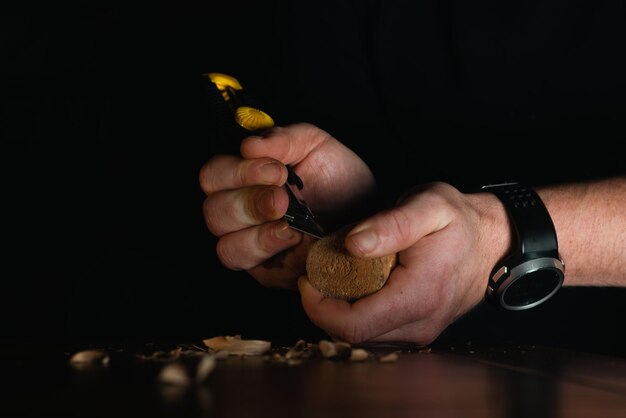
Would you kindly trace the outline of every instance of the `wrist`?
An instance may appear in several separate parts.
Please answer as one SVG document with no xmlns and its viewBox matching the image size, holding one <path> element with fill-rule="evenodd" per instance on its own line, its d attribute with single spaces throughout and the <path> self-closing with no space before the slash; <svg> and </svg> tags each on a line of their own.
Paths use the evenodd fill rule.
<svg viewBox="0 0 626 418">
<path fill-rule="evenodd" d="M 478 284 L 479 284 L 482 298 L 487 287 L 489 277 L 493 268 L 510 253 L 513 247 L 513 227 L 503 203 L 492 193 L 485 192 L 483 193 L 472 193 L 467 195 L 468 200 L 478 215 L 476 226 L 478 239 L 478 255 L 479 265 L 477 266 Z"/>
<path fill-rule="evenodd" d="M 488 300 L 510 310 L 524 310 L 539 305 L 552 297 L 562 285 L 564 277 L 564 265 L 558 250 L 558 242 L 553 221 L 541 198 L 532 187 L 518 183 L 508 183 L 485 185 L 481 189 L 494 194 L 503 204 L 511 223 L 512 251 L 492 269 L 486 295 Z"/>
</svg>

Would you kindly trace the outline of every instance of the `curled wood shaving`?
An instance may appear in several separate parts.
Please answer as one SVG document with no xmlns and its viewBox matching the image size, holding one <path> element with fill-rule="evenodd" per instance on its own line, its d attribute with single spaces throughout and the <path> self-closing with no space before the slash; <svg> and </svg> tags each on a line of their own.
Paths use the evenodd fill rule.
<svg viewBox="0 0 626 418">
<path fill-rule="evenodd" d="M 244 340 L 239 336 L 219 336 L 207 339 L 204 339 L 203 342 L 208 348 L 216 352 L 225 351 L 232 355 L 262 355 L 269 351 L 271 347 L 271 342 L 262 340 Z"/>
</svg>

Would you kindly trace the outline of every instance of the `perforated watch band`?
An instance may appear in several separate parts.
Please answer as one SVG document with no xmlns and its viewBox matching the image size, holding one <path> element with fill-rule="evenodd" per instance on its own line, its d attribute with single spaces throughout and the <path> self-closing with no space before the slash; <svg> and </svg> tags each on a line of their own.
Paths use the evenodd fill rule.
<svg viewBox="0 0 626 418">
<path fill-rule="evenodd" d="M 543 253 L 558 258 L 558 245 L 556 232 L 550 215 L 539 195 L 532 188 L 516 183 L 499 184 L 483 186 L 482 190 L 491 192 L 499 198 L 506 208 L 515 229 L 518 248 L 522 255 L 529 255 L 535 253 Z"/>
<path fill-rule="evenodd" d="M 538 194 L 530 187 L 516 183 L 500 184 L 483 186 L 481 190 L 491 192 L 501 200 L 507 211 L 514 229 L 515 245 L 511 253 L 495 267 L 490 274 L 486 295 L 488 300 L 510 310 L 518 310 L 529 309 L 542 303 L 556 293 L 562 285 L 564 277 L 564 265 L 559 255 L 556 231 L 550 215 Z"/>
</svg>

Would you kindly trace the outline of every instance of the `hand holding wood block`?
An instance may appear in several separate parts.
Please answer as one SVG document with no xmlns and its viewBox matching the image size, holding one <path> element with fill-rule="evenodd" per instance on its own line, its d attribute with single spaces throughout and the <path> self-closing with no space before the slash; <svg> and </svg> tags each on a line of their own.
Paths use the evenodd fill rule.
<svg viewBox="0 0 626 418">
<path fill-rule="evenodd" d="M 306 267 L 309 283 L 325 296 L 351 301 L 355 300 L 378 291 L 386 282 L 392 270 L 397 263 L 397 254 L 376 258 L 360 258 L 352 256 L 346 249 L 344 244 L 346 235 L 351 229 L 351 225 L 321 239 L 312 245 L 307 256 Z"/>
</svg>

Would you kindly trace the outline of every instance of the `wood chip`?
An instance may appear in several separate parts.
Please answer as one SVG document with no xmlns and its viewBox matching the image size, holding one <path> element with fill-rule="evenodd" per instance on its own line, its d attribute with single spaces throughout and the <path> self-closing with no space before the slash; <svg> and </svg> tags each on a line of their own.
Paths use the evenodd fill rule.
<svg viewBox="0 0 626 418">
<path fill-rule="evenodd" d="M 340 359 L 346 359 L 346 360 L 350 358 L 352 350 L 352 346 L 348 343 L 344 342 L 335 342 L 334 345 L 335 345 L 335 349 L 337 353 L 337 357 Z"/>
<path fill-rule="evenodd" d="M 268 352 L 271 347 L 271 342 L 263 340 L 244 340 L 239 336 L 218 336 L 208 339 L 204 339 L 203 342 L 207 347 L 216 352 L 224 351 L 229 353 L 231 355 L 262 355 Z"/>
<path fill-rule="evenodd" d="M 197 383 L 202 383 L 207 380 L 208 377 L 212 372 L 215 369 L 216 361 L 214 356 L 209 354 L 204 354 L 198 363 L 196 374 L 196 378 L 195 379 Z"/>
<path fill-rule="evenodd" d="M 78 352 L 71 356 L 69 362 L 73 367 L 78 368 L 91 368 L 104 367 L 108 366 L 110 359 L 109 355 L 105 352 L 101 350 L 84 350 Z"/>
<path fill-rule="evenodd" d="M 351 350 L 350 359 L 350 361 L 357 362 L 364 361 L 368 359 L 369 357 L 369 353 L 365 350 L 360 348 L 356 348 Z"/>
<path fill-rule="evenodd" d="M 318 349 L 324 358 L 329 358 L 346 359 L 350 358 L 352 348 L 350 344 L 345 342 L 333 342 L 326 340 L 321 340 L 318 344 Z"/>
<path fill-rule="evenodd" d="M 285 358 L 289 360 L 290 359 L 295 359 L 301 357 L 302 354 L 306 348 L 306 344 L 304 340 L 300 339 L 301 340 L 298 340 L 294 346 L 289 349 L 285 355 Z"/>
<path fill-rule="evenodd" d="M 398 354 L 395 352 L 393 352 L 386 355 L 380 357 L 378 360 L 381 363 L 389 363 L 396 362 L 398 359 Z"/>
<path fill-rule="evenodd" d="M 169 385 L 180 386 L 188 386 L 192 383 L 186 368 L 181 364 L 176 362 L 165 365 L 161 370 L 158 377 L 158 381 L 163 384 Z"/>
<path fill-rule="evenodd" d="M 336 356 L 337 352 L 333 343 L 327 340 L 321 340 L 318 344 L 318 349 L 324 358 L 332 358 Z"/>
</svg>

